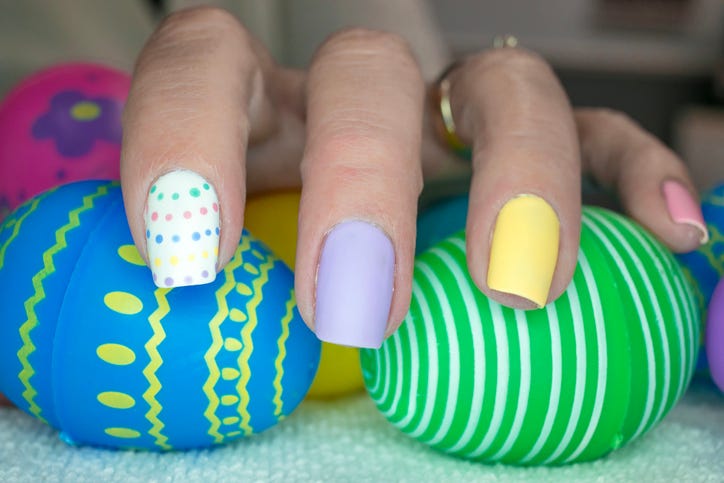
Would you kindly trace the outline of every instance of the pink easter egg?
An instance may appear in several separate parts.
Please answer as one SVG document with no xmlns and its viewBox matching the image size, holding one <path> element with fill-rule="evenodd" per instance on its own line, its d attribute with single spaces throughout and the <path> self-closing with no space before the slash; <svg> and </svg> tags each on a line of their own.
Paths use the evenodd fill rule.
<svg viewBox="0 0 724 483">
<path fill-rule="evenodd" d="M 0 218 L 26 200 L 47 189 L 67 182 L 89 179 L 118 179 L 121 141 L 121 114 L 130 86 L 130 76 L 126 73 L 103 65 L 87 63 L 62 63 L 37 72 L 24 79 L 7 94 L 0 104 Z"/>
</svg>

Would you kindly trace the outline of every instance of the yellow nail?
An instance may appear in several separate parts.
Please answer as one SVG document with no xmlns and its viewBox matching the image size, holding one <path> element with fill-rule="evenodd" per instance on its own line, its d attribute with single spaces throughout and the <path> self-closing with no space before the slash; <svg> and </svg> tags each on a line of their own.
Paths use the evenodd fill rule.
<svg viewBox="0 0 724 483">
<path fill-rule="evenodd" d="M 491 289 L 520 296 L 532 301 L 539 307 L 544 306 L 547 300 L 558 257 L 559 235 L 559 220 L 554 210 L 546 201 L 536 195 L 521 195 L 509 200 L 499 212 L 494 230 L 491 247 L 487 283 Z"/>
</svg>

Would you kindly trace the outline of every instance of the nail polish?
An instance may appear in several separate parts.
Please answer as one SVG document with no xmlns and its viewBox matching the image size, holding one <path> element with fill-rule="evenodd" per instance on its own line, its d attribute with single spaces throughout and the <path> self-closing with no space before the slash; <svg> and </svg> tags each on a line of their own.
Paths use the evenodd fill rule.
<svg viewBox="0 0 724 483">
<path fill-rule="evenodd" d="M 510 199 L 499 212 L 493 232 L 487 278 L 487 283 L 490 288 L 502 292 L 516 295 L 532 301 L 539 307 L 544 306 L 548 297 L 558 257 L 559 243 L 559 220 L 554 210 L 545 200 L 538 196 L 525 194 Z"/>
<path fill-rule="evenodd" d="M 187 170 L 176 170 L 160 176 L 150 188 L 147 201 L 145 216 L 147 253 L 150 266 L 155 284 L 159 287 L 177 287 L 209 283 L 215 280 L 219 241 L 219 204 L 217 195 L 212 185 L 197 173 Z"/>
<path fill-rule="evenodd" d="M 341 345 L 364 348 L 378 348 L 382 343 L 387 325 L 393 292 L 395 257 L 392 241 L 381 229 L 370 223 L 356 220 L 343 222 L 335 226 L 327 235 L 320 256 L 317 275 L 314 330 L 320 340 Z"/>
<path fill-rule="evenodd" d="M 701 209 L 700 204 L 696 202 L 688 190 L 683 185 L 676 181 L 668 180 L 662 184 L 662 190 L 669 214 L 675 223 L 686 224 L 695 227 L 699 232 L 700 243 L 705 244 L 709 238 L 708 230 L 705 223 Z"/>
</svg>

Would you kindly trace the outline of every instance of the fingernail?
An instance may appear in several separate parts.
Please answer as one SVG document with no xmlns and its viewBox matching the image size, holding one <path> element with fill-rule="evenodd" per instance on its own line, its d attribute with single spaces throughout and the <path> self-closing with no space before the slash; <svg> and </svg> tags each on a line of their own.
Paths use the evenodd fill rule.
<svg viewBox="0 0 724 483">
<path fill-rule="evenodd" d="M 699 203 L 695 201 L 691 194 L 683 185 L 676 181 L 668 180 L 663 183 L 662 188 L 668 211 L 672 219 L 675 223 L 686 224 L 694 227 L 699 231 L 701 244 L 705 244 L 709 238 L 709 234 L 702 213 Z"/>
<path fill-rule="evenodd" d="M 365 348 L 379 348 L 384 338 L 392 299 L 395 261 L 394 249 L 391 240 L 381 229 L 365 221 L 348 221 L 336 225 L 326 237 L 320 256 L 317 277 L 315 317 L 315 332 L 320 340 L 341 345 Z"/>
<path fill-rule="evenodd" d="M 198 174 L 188 170 L 176 170 L 163 175 L 150 187 L 145 215 L 147 251 L 154 281 L 158 287 L 177 287 L 210 283 L 215 280 L 219 241 L 219 207 L 217 194 L 211 184 Z"/>
<path fill-rule="evenodd" d="M 487 281 L 489 288 L 502 292 L 516 295 L 532 301 L 539 307 L 544 306 L 547 300 L 558 257 L 559 241 L 559 220 L 553 208 L 543 199 L 534 195 L 521 195 L 509 200 L 499 212 L 494 229 L 491 247 Z"/>
</svg>

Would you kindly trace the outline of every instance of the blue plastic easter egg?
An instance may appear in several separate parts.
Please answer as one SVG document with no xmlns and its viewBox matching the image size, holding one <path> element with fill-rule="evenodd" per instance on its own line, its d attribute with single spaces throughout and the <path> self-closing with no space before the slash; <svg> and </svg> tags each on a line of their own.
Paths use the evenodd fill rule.
<svg viewBox="0 0 724 483">
<path fill-rule="evenodd" d="M 444 199 L 422 211 L 418 217 L 417 223 L 416 246 L 416 255 L 419 255 L 439 242 L 454 234 L 465 228 L 468 209 L 469 196 L 465 194 Z"/>
<path fill-rule="evenodd" d="M 296 308 L 291 270 L 245 231 L 233 258 L 212 284 L 169 289 L 156 287 L 130 236 L 119 186 L 116 182 L 88 181 L 65 185 L 37 196 L 11 213 L 0 229 L 0 391 L 24 411 L 62 431 L 64 439 L 80 444 L 153 450 L 186 449 L 224 443 L 268 429 L 293 411 L 305 396 L 318 366 L 320 343 L 305 325 Z"/>
<path fill-rule="evenodd" d="M 715 188 L 702 196 L 701 208 L 711 237 L 708 242 L 692 252 L 677 255 L 686 276 L 694 290 L 702 316 L 702 325 L 706 321 L 707 311 L 713 292 L 719 281 L 724 275 L 724 184 Z M 705 351 L 700 351 L 699 369 L 706 369 L 708 365 Z M 702 329 L 702 334 L 706 333 Z"/>
<path fill-rule="evenodd" d="M 701 206 L 704 217 L 710 236 L 709 242 L 694 251 L 676 256 L 684 267 L 685 272 L 690 280 L 694 284 L 701 308 L 704 311 L 718 282 L 724 275 L 724 184 L 703 195 Z"/>
</svg>

